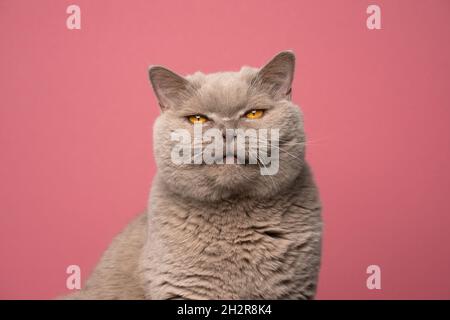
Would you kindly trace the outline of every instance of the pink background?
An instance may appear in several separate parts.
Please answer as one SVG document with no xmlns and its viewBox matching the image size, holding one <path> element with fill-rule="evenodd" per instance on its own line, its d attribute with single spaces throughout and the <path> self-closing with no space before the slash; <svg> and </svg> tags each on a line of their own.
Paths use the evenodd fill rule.
<svg viewBox="0 0 450 320">
<path fill-rule="evenodd" d="M 308 153 L 323 198 L 325 227 L 323 253 L 318 299 L 345 299 L 450 298 L 450 204 L 448 192 L 450 185 L 450 87 L 449 1 L 333 1 L 266 1 L 262 0 L 190 1 L 48 1 L 0 0 L 0 298 L 51 298 L 66 293 L 66 266 L 80 264 L 84 281 L 113 237 L 136 214 L 144 210 L 155 167 L 152 151 L 152 124 L 159 111 L 147 77 L 147 67 L 152 64 L 163 64 L 183 74 L 201 71 L 237 70 L 244 64 L 260 66 L 280 50 L 294 49 L 298 59 L 293 99 L 304 109 L 307 134 L 311 141 Z M 382 12 L 382 30 L 371 31 L 366 28 L 366 7 L 374 3 L 380 5 Z M 82 30 L 66 29 L 66 7 L 74 3 L 82 8 Z M 382 290 L 366 289 L 366 267 L 371 264 L 380 265 L 382 273 Z"/>
</svg>

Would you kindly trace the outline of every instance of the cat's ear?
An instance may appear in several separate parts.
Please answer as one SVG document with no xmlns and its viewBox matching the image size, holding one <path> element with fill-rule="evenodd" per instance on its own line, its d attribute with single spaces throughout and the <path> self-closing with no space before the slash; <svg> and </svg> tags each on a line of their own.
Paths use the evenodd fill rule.
<svg viewBox="0 0 450 320">
<path fill-rule="evenodd" d="M 151 66 L 149 69 L 149 77 L 154 91 L 157 98 L 162 111 L 175 107 L 180 104 L 183 100 L 187 98 L 190 88 L 190 84 L 188 80 L 181 76 L 175 73 L 168 69 L 161 66 Z"/>
<path fill-rule="evenodd" d="M 291 51 L 282 51 L 274 57 L 264 66 L 260 70 L 254 80 L 263 90 L 267 91 L 276 98 L 281 99 L 290 99 L 291 95 L 291 88 L 294 75 L 295 65 L 295 54 Z"/>
</svg>

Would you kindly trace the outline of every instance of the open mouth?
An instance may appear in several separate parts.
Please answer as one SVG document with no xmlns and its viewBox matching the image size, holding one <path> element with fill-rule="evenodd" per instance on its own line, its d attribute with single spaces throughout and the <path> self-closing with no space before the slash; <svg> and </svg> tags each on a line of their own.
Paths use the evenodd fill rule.
<svg viewBox="0 0 450 320">
<path fill-rule="evenodd" d="M 233 153 L 227 153 L 223 156 L 224 160 L 226 158 L 236 158 L 237 160 L 237 155 Z"/>
<path fill-rule="evenodd" d="M 223 160 L 225 164 L 233 162 L 231 163 L 238 163 L 238 157 L 236 155 L 232 154 L 226 154 L 225 156 L 224 154 Z"/>
<path fill-rule="evenodd" d="M 232 154 L 228 154 L 224 156 L 223 157 L 223 164 L 227 164 L 242 165 L 246 166 L 251 164 L 250 159 L 244 156 L 245 157 L 240 157 L 237 155 Z"/>
</svg>

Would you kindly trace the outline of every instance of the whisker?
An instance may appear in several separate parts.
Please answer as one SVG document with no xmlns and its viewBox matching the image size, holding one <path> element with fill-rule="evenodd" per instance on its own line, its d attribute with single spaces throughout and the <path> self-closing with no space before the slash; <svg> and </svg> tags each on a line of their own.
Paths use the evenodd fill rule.
<svg viewBox="0 0 450 320">
<path fill-rule="evenodd" d="M 267 171 L 267 168 L 263 162 L 262 161 L 260 157 L 258 157 L 257 152 L 255 155 L 258 161 L 258 163 L 261 163 Z M 274 188 L 276 188 L 276 186 L 275 182 L 271 176 L 269 174 L 268 176 L 272 182 Z M 260 167 L 262 167 L 259 164 L 257 165 Z"/>
<path fill-rule="evenodd" d="M 294 158 L 299 159 L 297 160 L 303 161 L 303 160 L 292 154 L 285 150 L 274 145 L 270 146 L 278 149 L 278 150 L 287 154 Z M 262 150 L 265 152 L 269 151 L 265 149 L 259 149 Z"/>
</svg>

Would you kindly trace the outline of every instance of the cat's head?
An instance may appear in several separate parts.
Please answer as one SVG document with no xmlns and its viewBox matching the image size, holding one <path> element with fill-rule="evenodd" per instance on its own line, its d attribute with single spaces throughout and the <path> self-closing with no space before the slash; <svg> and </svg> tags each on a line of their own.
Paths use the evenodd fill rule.
<svg viewBox="0 0 450 320">
<path fill-rule="evenodd" d="M 189 76 L 183 77 L 163 67 L 154 66 L 149 69 L 150 80 L 162 111 L 154 125 L 154 152 L 158 168 L 158 175 L 168 188 L 184 196 L 200 200 L 213 201 L 239 196 L 260 198 L 272 196 L 290 184 L 298 175 L 304 163 L 305 138 L 303 128 L 303 119 L 300 109 L 291 102 L 291 87 L 294 73 L 295 57 L 291 51 L 285 51 L 278 54 L 260 69 L 244 67 L 238 72 L 224 72 L 205 75 L 199 72 Z M 259 136 L 261 129 L 267 129 L 269 141 L 266 146 L 259 144 L 250 146 L 250 139 L 244 139 L 245 143 L 238 148 L 250 147 L 238 157 L 236 151 L 234 155 L 213 152 L 214 159 L 224 160 L 208 164 L 201 160 L 206 146 L 218 146 L 223 150 L 237 139 L 229 129 L 253 130 Z M 179 155 L 180 143 L 193 149 L 184 149 L 184 157 L 187 152 L 190 163 L 174 161 L 174 154 Z M 268 162 L 258 157 L 256 163 L 249 164 L 250 155 L 261 155 L 263 150 L 273 158 Z M 201 128 L 203 133 L 211 131 L 223 133 L 205 140 L 203 135 L 194 134 L 194 128 Z M 175 140 L 173 134 L 177 132 L 183 132 L 189 135 L 189 140 Z M 278 133 L 277 144 L 270 140 L 276 130 Z M 270 166 L 274 169 L 264 174 L 262 169 Z M 193 137 L 203 138 L 200 142 Z M 215 145 L 214 141 L 222 143 Z M 234 164 L 228 164 L 234 159 Z"/>
</svg>

